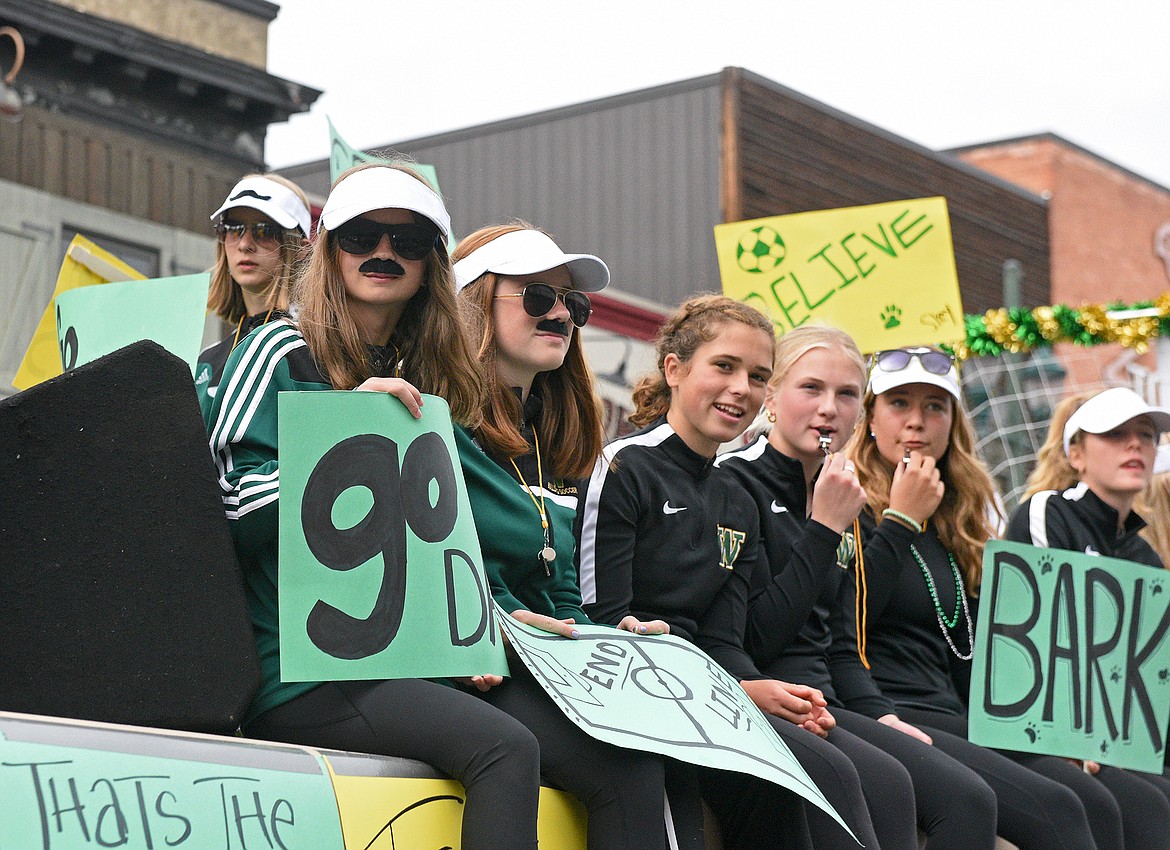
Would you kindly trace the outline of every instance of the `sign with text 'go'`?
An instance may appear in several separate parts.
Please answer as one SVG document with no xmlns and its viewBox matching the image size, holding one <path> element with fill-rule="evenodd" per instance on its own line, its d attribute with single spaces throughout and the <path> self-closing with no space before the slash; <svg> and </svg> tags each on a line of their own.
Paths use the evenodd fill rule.
<svg viewBox="0 0 1170 850">
<path fill-rule="evenodd" d="M 831 210 L 799 213 L 716 225 L 715 240 L 724 294 L 752 305 L 771 318 L 779 335 L 808 322 L 835 326 L 851 333 L 864 353 L 899 347 L 958 342 L 966 336 L 945 198 L 937 197 Z"/>
<path fill-rule="evenodd" d="M 280 531 L 279 599 L 281 675 L 284 682 L 508 674 L 446 402 L 436 396 L 424 396 L 423 417 L 416 421 L 398 399 L 382 392 L 284 392 L 279 395 Z"/>
<path fill-rule="evenodd" d="M 986 546 L 970 697 L 969 740 L 984 746 L 1094 760 L 1120 767 L 1162 773 L 1170 702 L 1170 578 L 1165 571 L 1114 559 L 1058 549 L 1043 549 L 995 540 Z"/>
</svg>

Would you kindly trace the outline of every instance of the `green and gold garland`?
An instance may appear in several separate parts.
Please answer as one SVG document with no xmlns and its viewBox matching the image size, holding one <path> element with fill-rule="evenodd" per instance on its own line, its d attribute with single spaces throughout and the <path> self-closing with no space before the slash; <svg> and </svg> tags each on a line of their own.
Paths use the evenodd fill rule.
<svg viewBox="0 0 1170 850">
<path fill-rule="evenodd" d="M 1117 343 L 1141 353 L 1148 351 L 1151 341 L 1159 335 L 1170 334 L 1170 291 L 1153 300 L 1127 305 L 1121 303 L 1086 304 L 1076 308 L 1060 305 L 1031 308 L 1018 307 L 992 309 L 981 315 L 969 314 L 965 315 L 966 339 L 952 349 L 961 361 L 974 356 L 997 356 L 1005 352 L 1024 353 L 1064 342 L 1087 346 L 1109 343 Z M 1109 314 L 1144 310 L 1154 314 L 1125 318 L 1114 318 Z"/>
</svg>

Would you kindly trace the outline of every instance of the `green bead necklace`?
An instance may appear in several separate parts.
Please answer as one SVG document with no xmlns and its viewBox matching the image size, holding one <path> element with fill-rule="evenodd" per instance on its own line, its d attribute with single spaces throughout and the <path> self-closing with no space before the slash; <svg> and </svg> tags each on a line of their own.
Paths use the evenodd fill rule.
<svg viewBox="0 0 1170 850">
<path fill-rule="evenodd" d="M 952 652 L 961 660 L 966 661 L 972 658 L 973 650 L 973 629 L 961 577 L 952 553 L 948 551 L 947 555 L 956 587 L 956 600 L 954 613 L 948 617 L 942 608 L 932 576 L 923 558 L 915 545 L 910 543 L 910 551 L 918 564 L 923 575 L 935 608 L 936 617 L 941 631 Z M 965 616 L 967 623 L 968 645 L 972 650 L 965 655 L 958 650 L 950 634 L 950 630 L 954 629 L 959 622 L 960 612 Z"/>
</svg>

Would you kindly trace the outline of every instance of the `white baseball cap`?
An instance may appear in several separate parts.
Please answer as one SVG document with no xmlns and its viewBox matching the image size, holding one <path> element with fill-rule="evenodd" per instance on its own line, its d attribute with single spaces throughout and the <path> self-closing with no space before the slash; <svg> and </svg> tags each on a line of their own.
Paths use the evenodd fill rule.
<svg viewBox="0 0 1170 850">
<path fill-rule="evenodd" d="M 262 176 L 253 176 L 242 179 L 233 187 L 225 201 L 209 218 L 214 221 L 227 210 L 239 207 L 245 207 L 257 210 L 283 228 L 300 230 L 302 236 L 308 237 L 311 227 L 311 212 L 296 193 L 283 184 Z"/>
<path fill-rule="evenodd" d="M 1071 441 L 1078 431 L 1095 434 L 1105 433 L 1139 416 L 1149 415 L 1158 431 L 1170 431 L 1170 410 L 1149 405 L 1134 391 L 1122 386 L 1102 391 L 1085 402 L 1072 414 L 1065 425 L 1063 439 L 1065 454 L 1069 452 Z"/>
<path fill-rule="evenodd" d="M 538 230 L 524 229 L 506 233 L 476 249 L 454 264 L 456 291 L 461 290 L 488 271 L 505 276 L 538 273 L 563 265 L 567 266 L 574 289 L 583 292 L 597 292 L 603 290 L 611 280 L 607 265 L 598 257 L 588 254 L 565 254 L 548 235 Z"/>
<path fill-rule="evenodd" d="M 875 354 L 869 377 L 869 390 L 876 396 L 895 388 L 910 384 L 928 384 L 945 390 L 957 401 L 961 401 L 961 390 L 957 368 L 953 358 L 933 348 L 925 347 L 916 347 L 879 352 Z M 899 368 L 885 368 L 891 365 L 897 365 L 904 362 Z M 924 357 L 930 362 L 925 366 L 923 362 Z"/>
<path fill-rule="evenodd" d="M 352 172 L 333 186 L 322 211 L 320 221 L 327 230 L 333 231 L 350 220 L 370 211 L 389 208 L 405 209 L 424 216 L 438 227 L 445 242 L 450 236 L 450 217 L 442 200 L 427 184 L 408 173 L 388 166 L 376 166 Z"/>
</svg>

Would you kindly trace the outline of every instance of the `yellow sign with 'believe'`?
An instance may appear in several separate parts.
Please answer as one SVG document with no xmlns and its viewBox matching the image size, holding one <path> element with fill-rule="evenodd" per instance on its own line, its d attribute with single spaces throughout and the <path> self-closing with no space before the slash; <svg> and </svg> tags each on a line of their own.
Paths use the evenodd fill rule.
<svg viewBox="0 0 1170 850">
<path fill-rule="evenodd" d="M 724 294 L 757 307 L 771 318 L 779 335 L 808 322 L 836 326 L 850 333 L 864 353 L 899 347 L 958 342 L 965 337 L 964 322 L 945 197 L 938 197 L 769 217 L 715 226 L 715 238 Z"/>
</svg>

